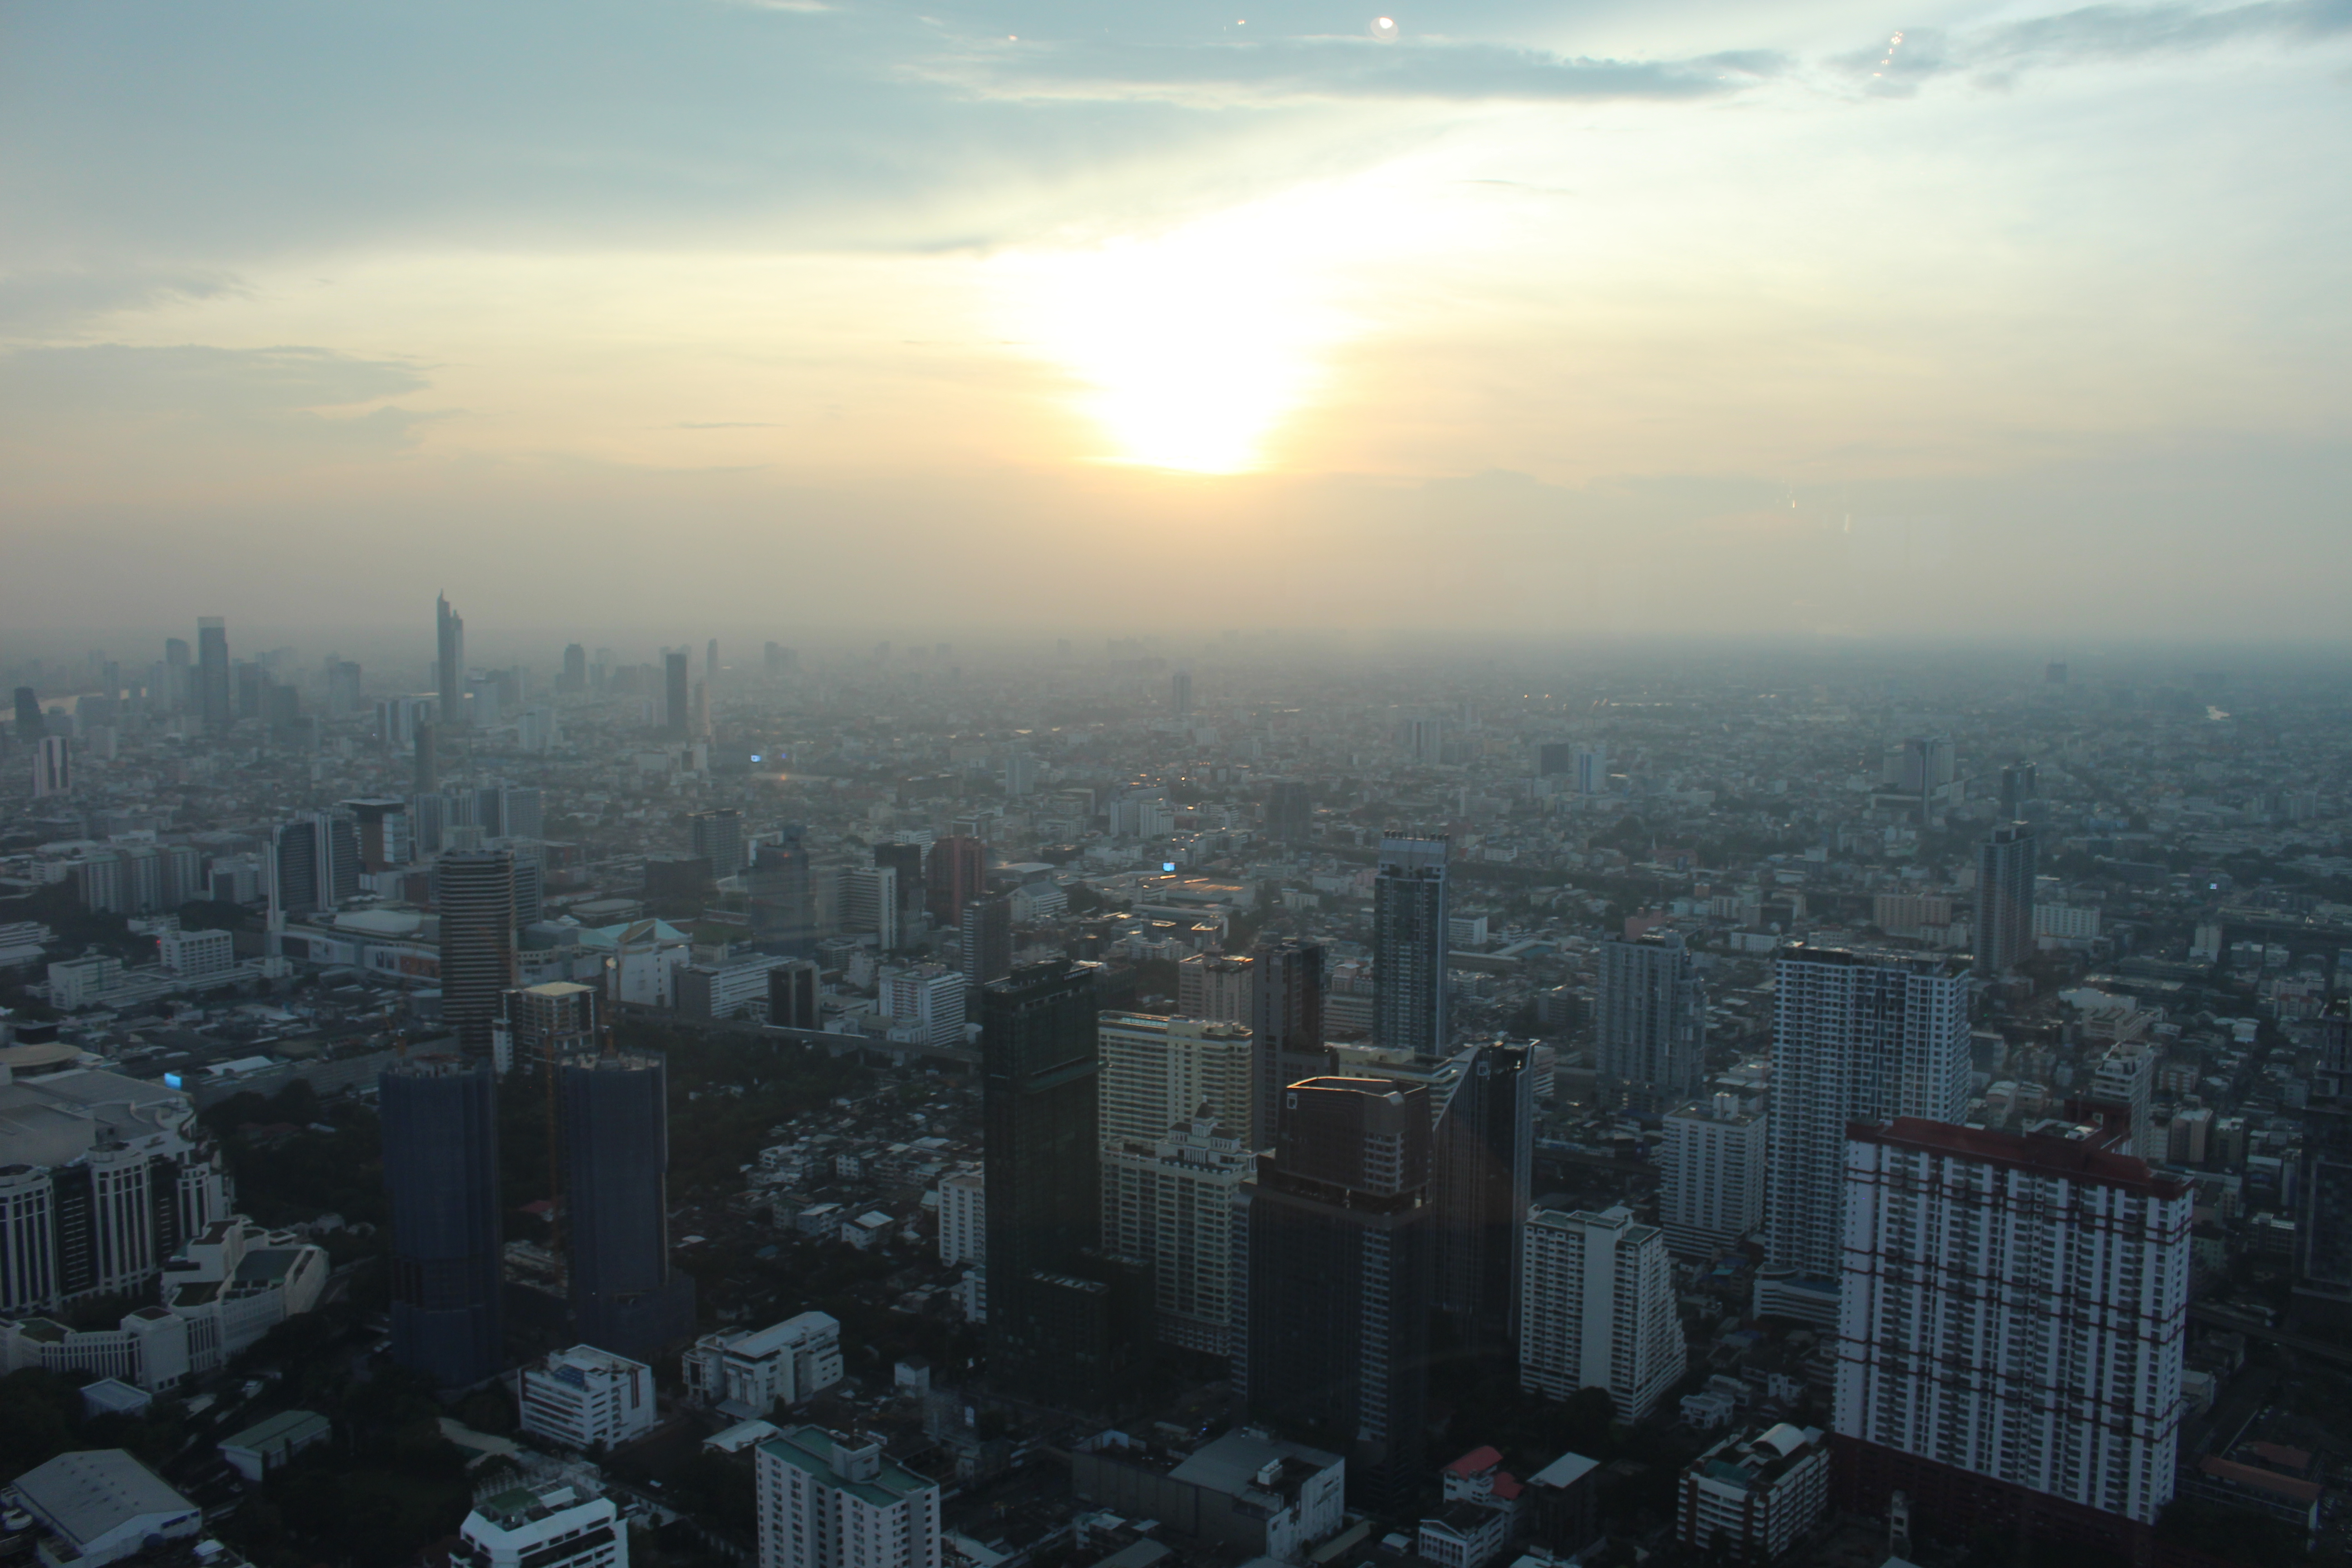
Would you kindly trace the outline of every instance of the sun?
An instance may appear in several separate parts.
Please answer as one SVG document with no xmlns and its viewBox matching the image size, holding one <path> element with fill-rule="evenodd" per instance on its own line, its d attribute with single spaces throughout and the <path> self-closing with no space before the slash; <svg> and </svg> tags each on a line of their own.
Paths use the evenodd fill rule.
<svg viewBox="0 0 2352 1568">
<path fill-rule="evenodd" d="M 1026 252 L 1001 258 L 1013 330 L 1030 348 L 1066 371 L 1077 384 L 1076 405 L 1107 437 L 1111 462 L 1206 474 L 1244 473 L 1265 466 L 1268 438 L 1284 420 L 1310 400 L 1323 380 L 1328 351 L 1355 330 L 1355 317 L 1341 304 L 1347 258 L 1339 203 L 1307 197 L 1245 206 L 1153 237 L 1119 238 L 1083 248 Z"/>
</svg>

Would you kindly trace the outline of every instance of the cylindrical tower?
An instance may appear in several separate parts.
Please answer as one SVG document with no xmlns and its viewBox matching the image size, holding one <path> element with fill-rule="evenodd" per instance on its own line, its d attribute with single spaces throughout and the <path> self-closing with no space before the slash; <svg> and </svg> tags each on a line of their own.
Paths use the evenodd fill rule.
<svg viewBox="0 0 2352 1568">
<path fill-rule="evenodd" d="M 514 932 L 515 878 L 512 853 L 504 849 L 444 852 L 437 862 L 440 973 L 444 1016 L 467 1056 L 489 1056 L 493 1026 L 500 1015 L 502 994 L 515 985 Z"/>
</svg>

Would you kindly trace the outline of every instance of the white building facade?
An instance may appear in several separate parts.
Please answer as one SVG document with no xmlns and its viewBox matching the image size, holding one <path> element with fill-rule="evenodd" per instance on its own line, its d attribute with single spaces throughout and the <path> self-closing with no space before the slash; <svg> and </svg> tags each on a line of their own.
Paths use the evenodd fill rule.
<svg viewBox="0 0 2352 1568">
<path fill-rule="evenodd" d="M 1112 1253 L 1145 1259 L 1153 1266 L 1155 1333 L 1165 1342 L 1218 1356 L 1230 1354 L 1239 1296 L 1235 1289 L 1235 1205 L 1242 1183 L 1253 1169 L 1249 1152 L 1213 1120 L 1200 1117 L 1149 1143 L 1134 1139 L 1106 1144 L 1102 1155 L 1102 1244 Z"/>
<path fill-rule="evenodd" d="M 939 1486 L 887 1461 L 877 1441 L 855 1439 L 809 1425 L 760 1442 L 754 1451 L 759 1531 L 759 1568 L 941 1568 L 944 1551 Z"/>
<path fill-rule="evenodd" d="M 839 1383 L 844 1376 L 839 1322 L 825 1312 L 808 1311 L 761 1330 L 730 1329 L 701 1336 L 680 1358 L 688 1397 L 702 1404 L 724 1406 L 749 1416 L 765 1415 L 773 1406 L 801 1404 Z"/>
<path fill-rule="evenodd" d="M 2180 1422 L 2193 1190 L 2120 1150 L 2119 1130 L 2046 1125 L 2026 1136 L 1907 1120 L 1855 1131 L 1849 1142 L 1834 1423 L 1839 1436 L 2027 1489 L 2146 1524 L 2172 1499 Z"/>
<path fill-rule="evenodd" d="M 520 1486 L 479 1500 L 460 1526 L 461 1551 L 453 1554 L 467 1568 L 628 1568 L 627 1531 L 614 1503 L 569 1481 Z"/>
<path fill-rule="evenodd" d="M 1202 1112 L 1247 1143 L 1253 1110 L 1252 1059 L 1254 1037 L 1248 1026 L 1237 1023 L 1119 1012 L 1103 1013 L 1098 1030 L 1101 1063 L 1099 1136 L 1106 1147 L 1130 1140 L 1152 1144 Z"/>
<path fill-rule="evenodd" d="M 1643 1417 L 1686 1371 L 1686 1350 L 1675 1309 L 1671 1267 L 1660 1230 L 1634 1223 L 1629 1209 L 1563 1212 L 1537 1205 L 1530 1209 L 1524 1234 L 1520 1313 L 1520 1383 L 1525 1390 L 1564 1400 L 1585 1387 L 1605 1387 L 1614 1402 L 1616 1419 L 1631 1422 Z"/>
<path fill-rule="evenodd" d="M 1678 1254 L 1705 1257 L 1758 1230 L 1764 1217 L 1768 1123 L 1763 1114 L 1742 1110 L 1737 1096 L 1718 1093 L 1706 1102 L 1688 1105 L 1664 1115 L 1659 1219 L 1669 1249 Z"/>
<path fill-rule="evenodd" d="M 583 1450 L 600 1443 L 611 1447 L 646 1434 L 656 1424 L 657 1411 L 652 1370 L 644 1363 L 583 1343 L 549 1353 L 539 1364 L 522 1369 L 517 1375 L 516 1394 L 523 1430 Z"/>
<path fill-rule="evenodd" d="M 953 1172 L 942 1177 L 939 1184 L 938 1235 L 939 1256 L 943 1265 L 985 1264 L 985 1179 L 982 1170 Z"/>
</svg>

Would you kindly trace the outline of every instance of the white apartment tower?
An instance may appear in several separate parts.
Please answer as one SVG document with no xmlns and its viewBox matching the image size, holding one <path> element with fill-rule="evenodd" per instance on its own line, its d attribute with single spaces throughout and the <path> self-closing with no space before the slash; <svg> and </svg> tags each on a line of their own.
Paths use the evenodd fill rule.
<svg viewBox="0 0 2352 1568">
<path fill-rule="evenodd" d="M 1708 1102 L 1689 1104 L 1664 1116 L 1659 1218 L 1670 1252 L 1701 1258 L 1735 1243 L 1760 1227 L 1764 1215 L 1768 1121 L 1761 1113 L 1743 1110 L 1736 1095 L 1717 1093 Z"/>
<path fill-rule="evenodd" d="M 1905 1118 L 1885 1127 L 1857 1127 L 1849 1142 L 1834 1431 L 1857 1444 L 1859 1471 L 1920 1496 L 1947 1467 L 2148 1525 L 2174 1494 L 2189 1286 L 2192 1189 L 2121 1151 L 2121 1130 L 2044 1123 L 2024 1136 Z"/>
<path fill-rule="evenodd" d="M 1671 1268 L 1660 1230 L 1634 1223 L 1630 1211 L 1621 1206 L 1601 1212 L 1556 1210 L 1532 1206 L 1525 1227 L 1520 1312 L 1520 1386 L 1557 1400 L 1595 1385 L 1610 1392 L 1618 1420 L 1637 1421 L 1683 1376 L 1686 1366 L 1686 1348 L 1676 1314 Z"/>
<path fill-rule="evenodd" d="M 759 1528 L 759 1568 L 942 1568 L 943 1544 L 939 1487 L 884 1459 L 878 1441 L 846 1436 L 807 1425 L 763 1440 L 754 1451 Z"/>
<path fill-rule="evenodd" d="M 2091 1087 L 2091 1098 L 2126 1108 L 2130 1118 L 2128 1152 L 2144 1159 L 2154 1159 L 2160 1151 L 2151 1124 L 2155 1074 L 2160 1054 L 2153 1044 L 2143 1041 L 2127 1041 L 2116 1046 L 2095 1066 Z"/>
<path fill-rule="evenodd" d="M 985 1264 L 985 1183 L 983 1171 L 974 1169 L 951 1173 L 942 1177 L 939 1184 L 938 1242 L 940 1261 L 944 1265 Z"/>
<path fill-rule="evenodd" d="M 1153 1142 L 1131 1140 L 1106 1143 L 1102 1156 L 1103 1246 L 1110 1252 L 1148 1260 L 1153 1267 L 1155 1333 L 1162 1342 L 1220 1356 L 1233 1352 L 1234 1318 L 1242 1302 L 1236 1286 L 1235 1208 L 1242 1184 L 1253 1169 L 1251 1156 L 1238 1139 L 1225 1134 L 1213 1119 L 1204 1116 L 1168 1131 Z"/>
<path fill-rule="evenodd" d="M 1954 965 L 1791 945 L 1776 960 L 1767 1200 L 1767 1265 L 1757 1283 L 1756 1311 L 1799 1317 L 1826 1328 L 1836 1321 L 1847 1125 L 1909 1117 L 1957 1123 L 1964 1115 L 1969 1081 L 1967 979 Z"/>
<path fill-rule="evenodd" d="M 1099 1017 L 1099 1136 L 1105 1148 L 1130 1140 L 1152 1145 L 1202 1111 L 1246 1143 L 1251 1133 L 1253 1032 L 1237 1023 L 1108 1011 Z"/>
<path fill-rule="evenodd" d="M 1703 1069 L 1706 1001 L 1694 955 L 1676 935 L 1637 941 L 1609 940 L 1600 943 L 1594 1007 L 1595 1064 L 1610 1101 L 1652 1110 L 1684 1103 L 1699 1090 Z"/>
</svg>

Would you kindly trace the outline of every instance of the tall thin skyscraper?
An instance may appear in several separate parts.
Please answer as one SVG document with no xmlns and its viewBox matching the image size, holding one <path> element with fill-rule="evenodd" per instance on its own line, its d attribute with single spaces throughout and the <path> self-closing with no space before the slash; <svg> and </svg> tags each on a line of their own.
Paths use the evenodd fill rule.
<svg viewBox="0 0 2352 1568">
<path fill-rule="evenodd" d="M 1978 847 L 1977 861 L 1976 968 L 1980 976 L 1996 976 L 2017 966 L 2034 952 L 2033 913 L 2036 871 L 2036 843 L 2032 826 L 2021 822 L 1997 827 L 1987 841 Z"/>
<path fill-rule="evenodd" d="M 392 1352 L 397 1363 L 433 1377 L 443 1387 L 463 1387 L 494 1376 L 503 1364 L 500 1303 L 502 1244 L 494 1069 L 489 1058 L 435 1054 L 404 1058 L 379 1077 L 379 1108 L 392 1229 Z"/>
<path fill-rule="evenodd" d="M 565 1190 L 563 1199 L 575 1330 L 581 1342 L 641 1361 L 695 1328 L 694 1279 L 671 1268 L 667 1202 L 667 1118 L 666 1064 L 659 1053 L 614 1051 L 608 1048 L 572 1055 L 559 1068 Z"/>
<path fill-rule="evenodd" d="M 689 656 L 685 649 L 666 652 L 664 660 L 665 680 L 664 733 L 669 740 L 685 741 L 690 738 L 694 718 L 689 679 Z"/>
<path fill-rule="evenodd" d="M 924 878 L 927 900 L 935 924 L 943 928 L 960 927 L 964 907 L 985 893 L 986 849 L 980 839 L 967 836 L 951 836 L 935 840 L 929 851 Z"/>
<path fill-rule="evenodd" d="M 462 618 L 455 613 L 445 595 L 436 597 L 436 681 L 440 702 L 436 721 L 442 729 L 460 732 L 468 727 L 465 679 L 467 671 Z"/>
<path fill-rule="evenodd" d="M 1374 1037 L 1379 1046 L 1427 1057 L 1442 1056 L 1448 1036 L 1446 993 L 1448 837 L 1382 838 L 1376 872 L 1373 946 L 1375 994 Z"/>
<path fill-rule="evenodd" d="M 979 986 L 1005 978 L 1013 970 L 1013 923 L 1010 900 L 1003 897 L 979 899 L 966 903 L 961 912 L 959 966 L 970 984 Z"/>
<path fill-rule="evenodd" d="M 1181 670 L 1174 673 L 1171 678 L 1171 710 L 1173 715 L 1180 718 L 1190 716 L 1192 705 L 1192 678 L 1190 672 Z"/>
<path fill-rule="evenodd" d="M 2339 996 L 2318 1021 L 2317 1052 L 2304 1114 L 2300 1203 L 2295 1239 L 2296 1265 L 2291 1306 L 2297 1325 L 2335 1331 L 2352 1326 L 2352 1016 Z"/>
<path fill-rule="evenodd" d="M 1429 1090 L 1379 1079 L 1317 1077 L 1284 1088 L 1276 1144 L 1243 1188 L 1246 1208 L 1246 1336 L 1237 1375 L 1252 1414 L 1280 1427 L 1344 1443 L 1350 1500 L 1366 1510 L 1385 1510 L 1411 1495 L 1423 1482 L 1429 1325 L 1435 1264 Z"/>
<path fill-rule="evenodd" d="M 718 808 L 688 815 L 692 853 L 709 861 L 713 878 L 722 879 L 734 876 L 745 867 L 744 841 L 740 811 L 733 808 Z"/>
<path fill-rule="evenodd" d="M 1847 1124 L 1908 1117 L 1957 1123 L 1965 1112 L 1969 1079 L 1967 981 L 1948 964 L 1794 945 L 1776 959 L 1767 1199 L 1767 1264 L 1757 1283 L 1756 1308 L 1825 1325 L 1835 1322 Z"/>
<path fill-rule="evenodd" d="M 416 794 L 432 794 L 439 789 L 437 764 L 436 727 L 433 722 L 419 721 L 415 725 L 412 789 Z"/>
<path fill-rule="evenodd" d="M 1265 810 L 1265 824 L 1268 836 L 1278 843 L 1302 846 L 1311 839 L 1312 808 L 1307 783 L 1296 780 L 1277 780 L 1269 784 Z"/>
<path fill-rule="evenodd" d="M 26 745 L 35 744 L 47 734 L 47 725 L 36 689 L 29 686 L 19 686 L 15 690 L 15 719 L 16 738 Z"/>
<path fill-rule="evenodd" d="M 586 650 L 583 645 L 572 643 L 565 647 L 562 658 L 562 672 L 561 679 L 561 689 L 569 694 L 583 693 L 587 689 L 588 684 Z"/>
<path fill-rule="evenodd" d="M 1601 943 L 1594 1008 L 1595 1056 L 1601 1090 L 1612 1102 L 1656 1111 L 1685 1102 L 1697 1093 L 1704 1068 L 1706 997 L 1692 952 L 1672 933 L 1639 941 L 1610 939 Z"/>
<path fill-rule="evenodd" d="M 1099 1238 L 1098 967 L 1059 960 L 1026 967 L 983 987 L 982 1004 L 989 1371 L 996 1384 L 1051 1403 L 1092 1403 L 1108 1384 L 1108 1350 L 1088 1323 L 1091 1293 L 1075 1273 Z"/>
<path fill-rule="evenodd" d="M 1331 1056 L 1324 1041 L 1324 949 L 1320 944 L 1298 938 L 1261 941 L 1253 950 L 1251 1026 L 1257 1058 L 1256 1093 L 1251 1126 L 1261 1147 L 1276 1129 L 1280 1089 L 1303 1079 L 1326 1075 L 1331 1070 Z"/>
<path fill-rule="evenodd" d="M 1516 1340 L 1522 1232 L 1532 1196 L 1534 1074 L 1525 1047 L 1492 1045 L 1471 1047 L 1459 1055 L 1462 1069 L 1436 1121 L 1433 1187 L 1438 1206 L 1435 1297 L 1437 1308 L 1454 1321 L 1460 1342 L 1480 1351 L 1500 1352 Z"/>
<path fill-rule="evenodd" d="M 2000 775 L 2000 810 L 2003 821 L 2016 821 L 2023 817 L 2023 803 L 2038 795 L 2038 765 L 2030 762 L 2020 762 L 2002 766 Z"/>
<path fill-rule="evenodd" d="M 440 976 L 444 1018 L 467 1054 L 488 1057 L 503 994 L 515 986 L 515 869 L 512 853 L 505 850 L 456 850 L 443 853 L 436 865 Z"/>
<path fill-rule="evenodd" d="M 217 616 L 204 616 L 198 620 L 197 708 L 206 732 L 217 735 L 226 733 L 235 721 L 230 663 L 225 620 Z"/>
</svg>

